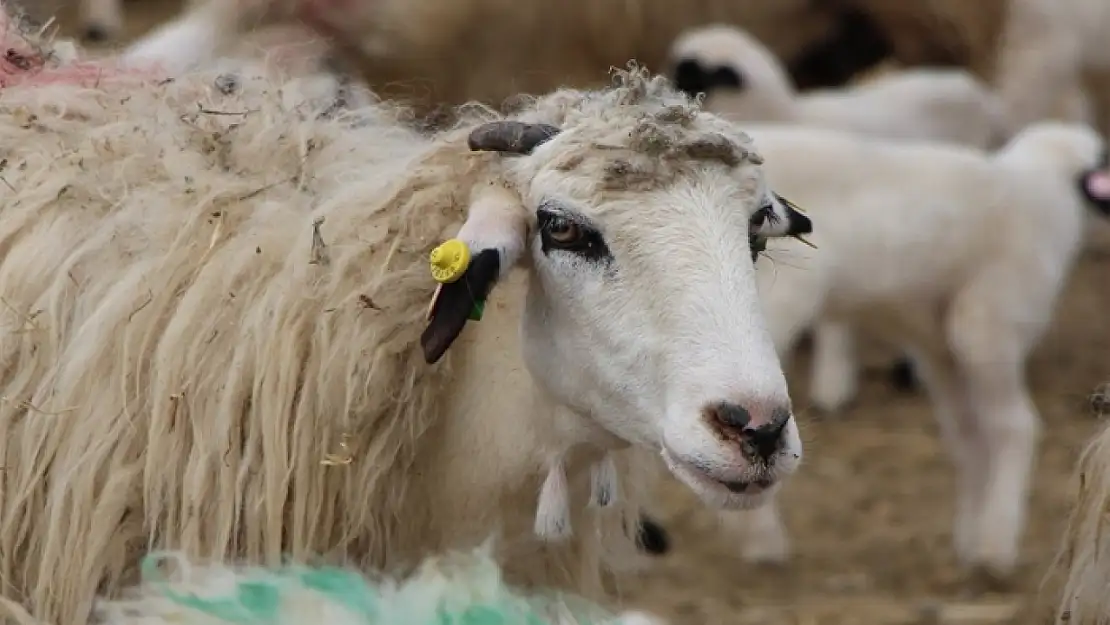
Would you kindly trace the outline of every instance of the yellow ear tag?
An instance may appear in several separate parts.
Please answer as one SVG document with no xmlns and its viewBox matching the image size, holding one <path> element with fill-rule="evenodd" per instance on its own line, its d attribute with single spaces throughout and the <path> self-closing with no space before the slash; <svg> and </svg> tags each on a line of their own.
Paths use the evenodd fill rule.
<svg viewBox="0 0 1110 625">
<path fill-rule="evenodd" d="M 430 267 L 433 278 L 440 283 L 451 283 L 457 281 L 465 272 L 469 264 L 471 257 L 470 251 L 466 243 L 458 239 L 450 239 L 436 247 L 430 254 Z"/>
<path fill-rule="evenodd" d="M 450 239 L 433 249 L 429 258 L 432 277 L 439 283 L 434 293 L 426 313 L 426 320 L 430 320 L 444 284 L 454 282 L 461 278 L 469 265 L 471 257 L 470 250 L 466 243 L 458 239 Z"/>
</svg>

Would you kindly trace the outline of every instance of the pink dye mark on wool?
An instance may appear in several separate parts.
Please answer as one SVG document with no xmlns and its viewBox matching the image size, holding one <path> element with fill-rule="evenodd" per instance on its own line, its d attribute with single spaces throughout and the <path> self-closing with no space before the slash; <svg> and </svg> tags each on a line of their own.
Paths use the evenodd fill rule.
<svg viewBox="0 0 1110 625">
<path fill-rule="evenodd" d="M 24 85 L 73 84 L 88 87 L 95 87 L 105 82 L 123 78 L 156 80 L 165 75 L 156 68 L 120 68 L 110 59 L 98 61 L 76 61 L 65 63 L 54 57 L 46 44 L 38 44 L 20 30 L 8 14 L 4 6 L 0 3 L 0 88 Z"/>
<path fill-rule="evenodd" d="M 119 68 L 108 62 L 89 61 L 72 63 L 57 67 L 48 67 L 41 57 L 20 56 L 16 57 L 5 54 L 4 60 L 0 62 L 0 89 L 15 86 L 39 86 L 53 84 L 69 84 L 92 88 L 122 80 L 156 81 L 165 77 L 164 73 L 145 68 Z"/>
</svg>

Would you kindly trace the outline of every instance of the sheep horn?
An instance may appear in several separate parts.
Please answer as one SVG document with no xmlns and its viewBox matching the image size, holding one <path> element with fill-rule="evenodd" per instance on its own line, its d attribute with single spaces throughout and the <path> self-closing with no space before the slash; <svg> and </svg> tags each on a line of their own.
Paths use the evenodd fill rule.
<svg viewBox="0 0 1110 625">
<path fill-rule="evenodd" d="M 493 151 L 516 154 L 529 154 L 539 145 L 550 139 L 560 132 L 559 128 L 546 124 L 531 124 L 518 121 L 496 121 L 483 124 L 472 131 L 469 136 L 468 145 L 472 151 Z"/>
</svg>

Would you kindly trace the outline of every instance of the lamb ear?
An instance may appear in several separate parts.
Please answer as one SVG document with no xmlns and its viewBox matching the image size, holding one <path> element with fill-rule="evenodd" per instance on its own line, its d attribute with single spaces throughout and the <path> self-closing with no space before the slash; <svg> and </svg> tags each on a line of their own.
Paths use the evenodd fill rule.
<svg viewBox="0 0 1110 625">
<path fill-rule="evenodd" d="M 455 281 L 442 284 L 430 309 L 428 323 L 420 339 L 426 362 L 432 364 L 438 361 L 458 337 L 476 309 L 480 310 L 496 283 L 507 274 L 523 256 L 528 232 L 528 221 L 518 196 L 504 187 L 495 185 L 480 189 L 471 203 L 468 216 L 456 238 L 464 242 L 470 251 L 471 258 L 462 276 Z"/>
</svg>

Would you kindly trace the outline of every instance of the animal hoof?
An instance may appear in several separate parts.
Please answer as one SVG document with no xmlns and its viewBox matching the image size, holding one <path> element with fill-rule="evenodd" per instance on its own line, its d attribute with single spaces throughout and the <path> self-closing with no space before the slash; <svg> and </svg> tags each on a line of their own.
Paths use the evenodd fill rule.
<svg viewBox="0 0 1110 625">
<path fill-rule="evenodd" d="M 918 388 L 918 381 L 914 369 L 912 361 L 903 357 L 895 361 L 890 370 L 890 380 L 895 389 L 902 392 L 912 392 Z"/>
<path fill-rule="evenodd" d="M 637 545 L 643 552 L 653 555 L 664 555 L 670 550 L 670 539 L 667 530 L 657 522 L 645 515 L 641 515 L 637 529 L 637 535 L 636 539 Z"/>
</svg>

